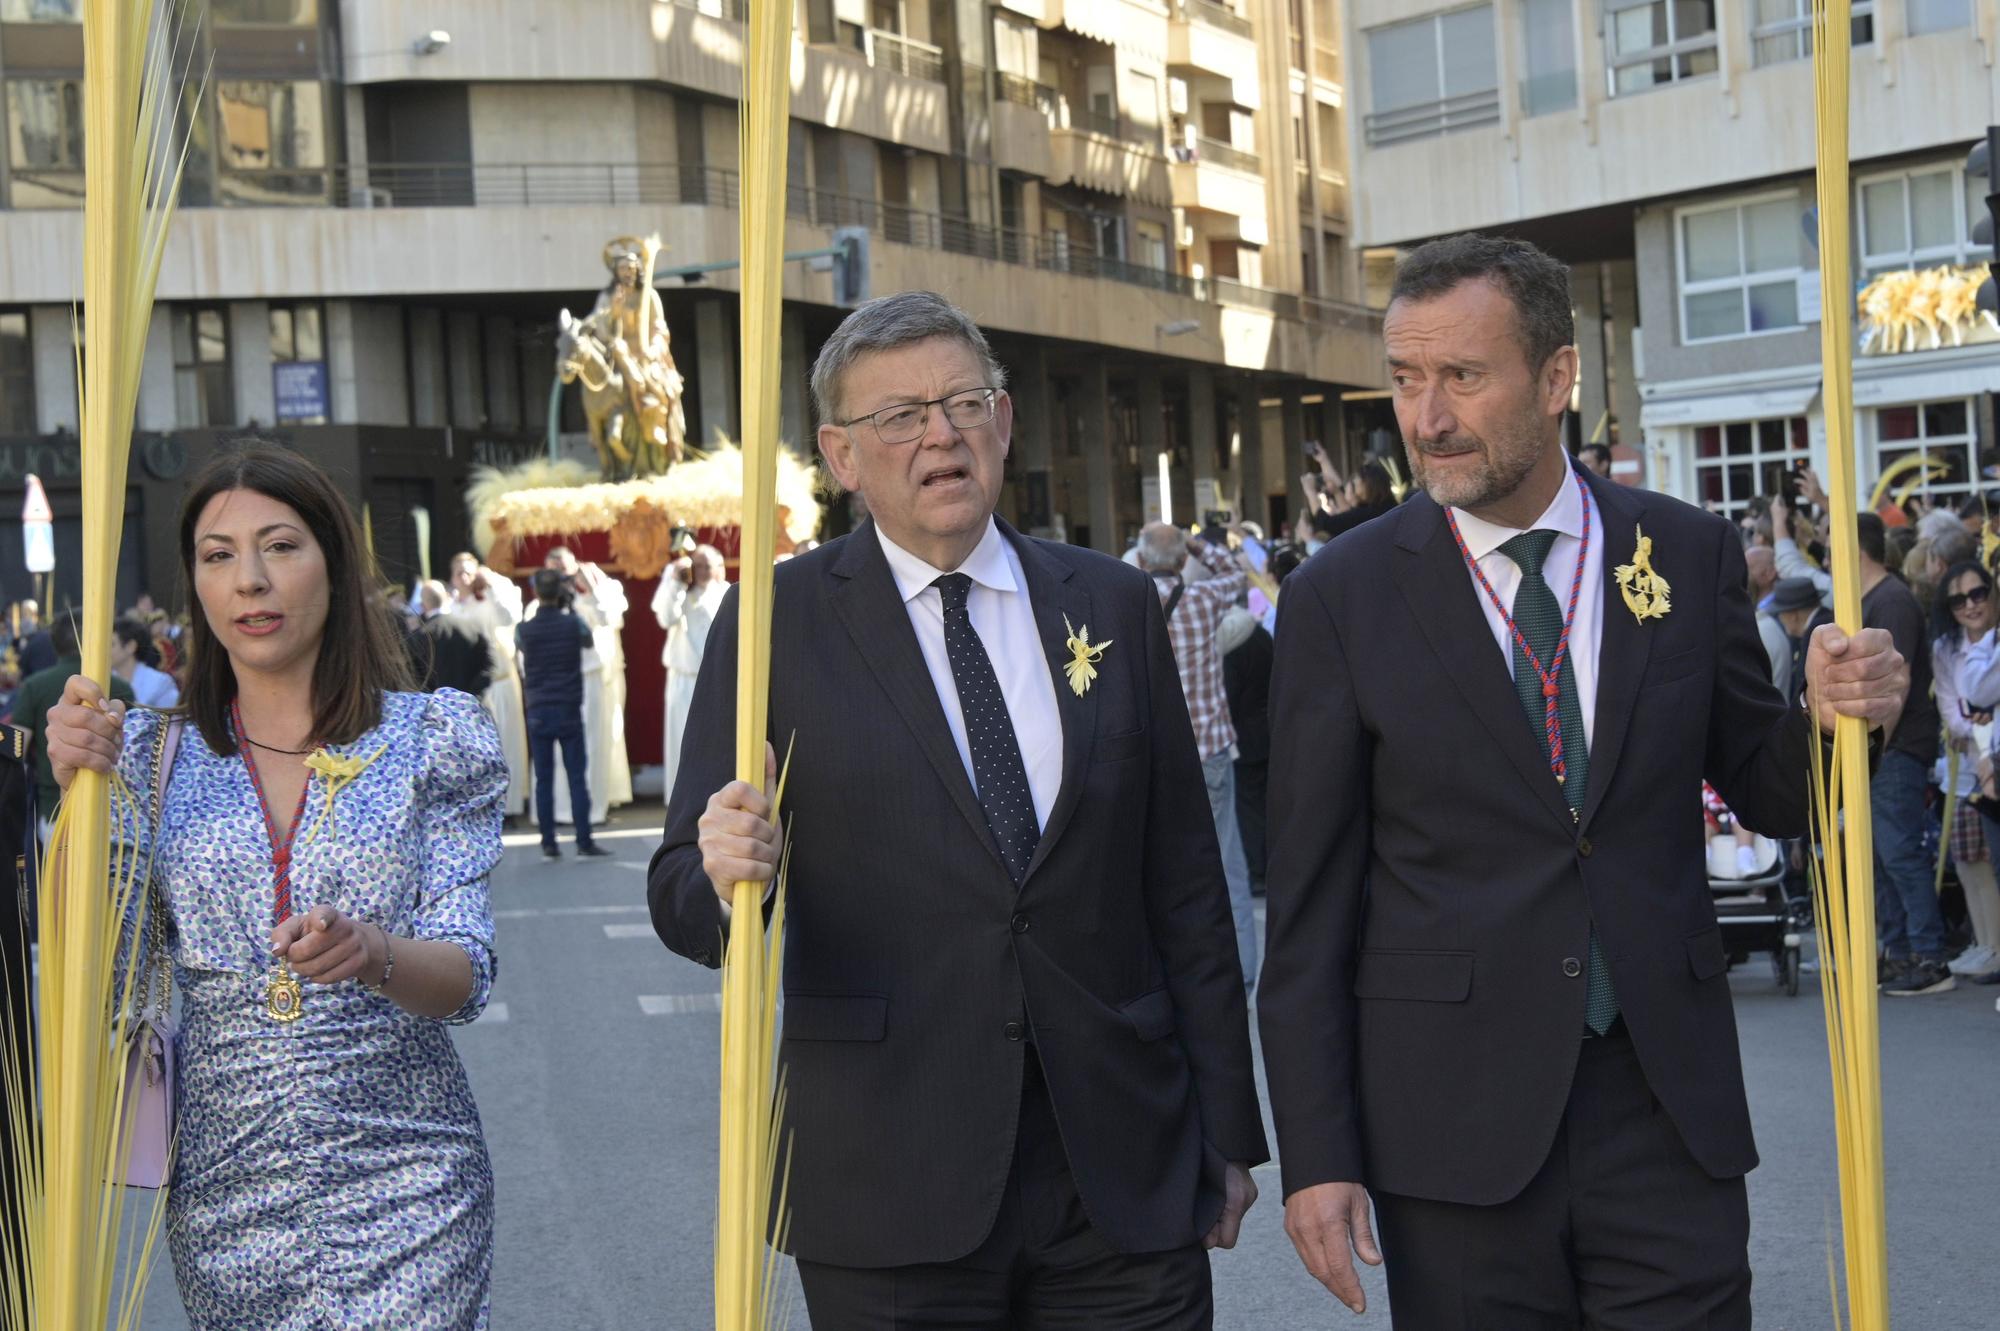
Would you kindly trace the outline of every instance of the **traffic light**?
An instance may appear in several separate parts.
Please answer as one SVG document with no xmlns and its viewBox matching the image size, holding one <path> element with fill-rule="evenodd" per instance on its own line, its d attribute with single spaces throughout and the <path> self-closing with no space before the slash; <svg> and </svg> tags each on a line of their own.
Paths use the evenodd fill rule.
<svg viewBox="0 0 2000 1331">
<path fill-rule="evenodd" d="M 869 233 L 865 227 L 842 227 L 834 232 L 832 242 L 835 253 L 832 262 L 835 305 L 846 307 L 859 305 L 869 299 L 870 277 Z"/>
<path fill-rule="evenodd" d="M 1972 234 L 1973 244 L 1992 250 L 1995 242 L 1996 231 L 2000 231 L 2000 180 L 1996 180 L 1994 166 L 2000 159 L 2000 126 L 1990 126 L 1986 140 L 1975 145 L 1968 156 L 1965 168 L 1968 177 L 1987 179 L 1986 214 L 1975 223 Z M 1977 308 L 1995 318 L 2000 320 L 2000 283 L 1993 274 L 1993 266 L 1989 263 L 1989 274 L 1977 293 Z"/>
</svg>

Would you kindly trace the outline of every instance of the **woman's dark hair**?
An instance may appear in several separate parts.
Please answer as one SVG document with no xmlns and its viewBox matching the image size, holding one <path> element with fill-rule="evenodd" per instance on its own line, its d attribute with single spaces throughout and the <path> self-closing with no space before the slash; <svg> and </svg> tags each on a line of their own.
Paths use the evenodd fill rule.
<svg viewBox="0 0 2000 1331">
<path fill-rule="evenodd" d="M 157 668 L 159 664 L 159 654 L 149 625 L 135 617 L 127 616 L 114 621 L 113 631 L 116 636 L 133 646 L 138 662 L 152 668 Z"/>
<path fill-rule="evenodd" d="M 1394 492 L 1388 472 L 1379 462 L 1370 461 L 1362 464 L 1356 474 L 1356 481 L 1360 491 L 1360 502 L 1370 505 L 1390 505 L 1394 503 Z"/>
<path fill-rule="evenodd" d="M 237 690 L 233 666 L 200 608 L 195 593 L 196 526 L 210 500 L 231 490 L 248 490 L 287 505 L 297 512 L 322 552 L 328 578 L 328 613 L 313 677 L 313 743 L 349 743 L 381 723 L 383 692 L 411 689 L 408 659 L 394 621 L 370 590 L 382 580 L 352 510 L 327 473 L 303 455 L 260 441 L 216 456 L 193 479 L 181 512 L 179 542 L 186 601 L 198 611 L 190 616 L 184 706 L 213 753 L 227 756 L 237 752 L 228 714 Z"/>
<path fill-rule="evenodd" d="M 1987 589 L 1989 597 L 1993 595 L 1994 575 L 1975 559 L 1953 563 L 1938 584 L 1933 605 L 1933 637 L 1959 642 L 1964 636 L 1962 627 L 1957 621 L 1948 604 L 1954 584 L 1963 576 L 1971 574 L 1979 578 L 1979 584 Z"/>
</svg>

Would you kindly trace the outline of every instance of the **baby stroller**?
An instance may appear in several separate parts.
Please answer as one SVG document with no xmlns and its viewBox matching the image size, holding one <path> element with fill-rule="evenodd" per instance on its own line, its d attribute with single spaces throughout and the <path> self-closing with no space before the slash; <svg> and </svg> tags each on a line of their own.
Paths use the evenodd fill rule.
<svg viewBox="0 0 2000 1331">
<path fill-rule="evenodd" d="M 1746 963 L 1754 952 L 1769 955 L 1776 982 L 1788 997 L 1799 992 L 1803 939 L 1813 923 L 1810 902 L 1792 868 L 1792 845 L 1743 830 L 1710 787 L 1703 785 L 1704 824 L 1707 836 L 1709 889 L 1731 965 Z"/>
</svg>

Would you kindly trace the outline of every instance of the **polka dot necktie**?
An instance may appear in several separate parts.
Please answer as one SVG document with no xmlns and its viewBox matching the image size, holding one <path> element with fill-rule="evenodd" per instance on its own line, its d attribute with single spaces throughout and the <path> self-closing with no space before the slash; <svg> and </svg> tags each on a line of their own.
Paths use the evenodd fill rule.
<svg viewBox="0 0 2000 1331">
<path fill-rule="evenodd" d="M 1024 878 L 1040 837 L 1040 829 L 1017 738 L 991 660 L 969 617 L 967 601 L 972 581 L 967 574 L 953 573 L 935 580 L 942 598 L 947 653 L 961 707 L 971 756 L 977 797 L 1013 882 L 1018 886 Z"/>
<path fill-rule="evenodd" d="M 1543 664 L 1551 663 L 1562 633 L 1565 612 L 1542 575 L 1542 567 L 1559 533 L 1538 528 L 1515 536 L 1498 549 L 1518 566 L 1522 575 L 1511 614 L 1520 633 Z M 1562 789 L 1574 815 L 1581 810 L 1587 790 L 1589 759 L 1573 664 L 1566 658 L 1559 682 L 1557 700 L 1566 774 Z M 1589 938 L 1585 1022 L 1594 1033 L 1601 1036 L 1615 1023 L 1619 1009 L 1609 970 L 1593 924 Z M 1517 694 L 1546 755 L 1545 700 L 1540 676 L 1517 640 L 1512 646 L 1513 672 Z"/>
</svg>

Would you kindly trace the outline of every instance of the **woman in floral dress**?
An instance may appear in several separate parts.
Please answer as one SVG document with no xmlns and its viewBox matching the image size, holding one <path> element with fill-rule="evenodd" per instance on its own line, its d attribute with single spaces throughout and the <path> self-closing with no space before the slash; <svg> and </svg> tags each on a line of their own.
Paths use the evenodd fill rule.
<svg viewBox="0 0 2000 1331">
<path fill-rule="evenodd" d="M 464 693 L 410 694 L 394 622 L 367 591 L 375 576 L 351 512 L 324 473 L 297 454 L 259 446 L 218 458 L 195 480 L 182 516 L 180 551 L 196 602 L 184 718 L 156 827 L 150 807 L 154 745 L 171 714 L 122 711 L 79 676 L 49 717 L 50 758 L 63 785 L 78 767 L 120 770 L 141 806 L 120 813 L 151 853 L 181 995 L 177 1153 L 169 1200 L 169 1243 L 183 1302 L 199 1331 L 458 1331 L 486 1326 L 494 1188 L 479 1116 L 445 1026 L 475 1019 L 487 1002 L 496 965 L 486 877 L 500 856 L 501 802 L 508 775 L 492 720 Z"/>
</svg>

